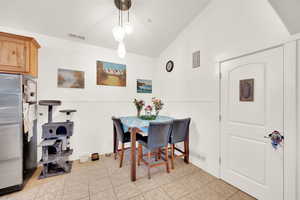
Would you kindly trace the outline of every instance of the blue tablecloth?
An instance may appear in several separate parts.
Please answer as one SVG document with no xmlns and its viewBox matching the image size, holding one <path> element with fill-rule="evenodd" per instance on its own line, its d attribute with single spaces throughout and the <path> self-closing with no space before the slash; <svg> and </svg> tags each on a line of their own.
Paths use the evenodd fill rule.
<svg viewBox="0 0 300 200">
<path fill-rule="evenodd" d="M 144 133 L 147 133 L 150 122 L 164 122 L 168 121 L 173 120 L 173 118 L 166 116 L 159 116 L 154 120 L 143 120 L 135 116 L 130 116 L 126 117 L 120 117 L 121 121 L 122 122 L 124 131 L 126 132 L 130 129 L 128 128 L 137 128 L 141 129 Z"/>
</svg>

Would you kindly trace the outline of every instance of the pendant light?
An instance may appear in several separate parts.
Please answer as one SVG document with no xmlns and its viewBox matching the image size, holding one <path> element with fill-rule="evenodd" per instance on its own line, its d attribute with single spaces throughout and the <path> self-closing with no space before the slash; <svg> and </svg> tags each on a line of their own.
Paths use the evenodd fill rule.
<svg viewBox="0 0 300 200">
<path fill-rule="evenodd" d="M 121 42 L 123 41 L 125 36 L 125 32 L 124 28 L 118 25 L 119 26 L 115 26 L 112 31 L 114 38 L 117 42 Z"/>
<path fill-rule="evenodd" d="M 127 15 L 128 16 L 127 19 L 127 21 L 124 25 L 124 29 L 126 34 L 130 35 L 133 31 L 133 29 L 130 23 L 129 14 L 129 9 Z"/>
<path fill-rule="evenodd" d="M 123 17 L 122 12 L 119 8 L 119 12 L 118 25 L 114 27 L 112 31 L 114 38 L 117 42 L 122 42 L 124 40 L 125 34 L 125 30 L 123 26 Z"/>
<path fill-rule="evenodd" d="M 126 55 L 126 48 L 123 42 L 120 42 L 118 46 L 118 55 L 120 58 L 124 58 Z"/>
<path fill-rule="evenodd" d="M 112 31 L 114 39 L 119 43 L 118 46 L 118 55 L 120 58 L 124 58 L 126 55 L 126 48 L 124 42 L 125 35 L 128 34 L 128 35 L 132 33 L 133 31 L 133 29 L 130 23 L 129 8 L 130 10 L 131 4 L 131 0 L 115 0 L 115 4 L 119 11 L 118 21 L 118 25 L 114 27 Z M 127 11 L 127 20 L 124 24 L 123 19 L 123 12 L 124 12 Z"/>
</svg>

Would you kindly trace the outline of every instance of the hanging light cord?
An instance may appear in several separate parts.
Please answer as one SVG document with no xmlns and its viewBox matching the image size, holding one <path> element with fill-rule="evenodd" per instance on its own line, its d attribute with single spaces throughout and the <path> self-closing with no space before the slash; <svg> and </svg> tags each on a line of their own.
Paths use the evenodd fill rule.
<svg viewBox="0 0 300 200">
<path fill-rule="evenodd" d="M 118 21 L 119 19 L 118 23 L 119 21 L 119 26 L 123 27 L 123 11 L 120 9 L 122 8 L 118 9 L 119 11 L 119 16 Z M 130 22 L 130 11 L 129 10 L 131 9 L 128 9 L 127 14 L 127 19 L 128 25 Z M 120 8 L 122 6 L 121 1 L 122 0 L 119 0 L 119 2 Z"/>
<path fill-rule="evenodd" d="M 118 11 L 119 17 L 118 15 L 119 19 L 119 26 L 121 26 L 121 18 L 120 9 L 118 9 L 119 13 Z"/>
<path fill-rule="evenodd" d="M 123 27 L 123 12 L 124 11 L 120 10 L 121 14 L 121 27 Z"/>
<path fill-rule="evenodd" d="M 129 12 L 130 12 L 128 8 L 128 25 L 130 21 L 130 17 L 129 19 L 130 15 Z"/>
</svg>

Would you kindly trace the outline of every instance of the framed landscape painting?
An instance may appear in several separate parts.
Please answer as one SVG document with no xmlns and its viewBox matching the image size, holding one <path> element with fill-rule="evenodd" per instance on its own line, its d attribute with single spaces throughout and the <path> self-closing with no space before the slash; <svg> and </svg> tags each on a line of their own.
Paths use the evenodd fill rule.
<svg viewBox="0 0 300 200">
<path fill-rule="evenodd" d="M 137 79 L 137 93 L 152 93 L 152 80 Z"/>
<path fill-rule="evenodd" d="M 85 80 L 84 73 L 83 71 L 79 71 L 64 69 L 58 69 L 58 71 L 57 84 L 59 88 L 84 88 L 85 86 Z"/>
<path fill-rule="evenodd" d="M 107 62 L 101 61 L 97 61 L 97 85 L 113 86 L 126 87 L 126 65 Z"/>
</svg>

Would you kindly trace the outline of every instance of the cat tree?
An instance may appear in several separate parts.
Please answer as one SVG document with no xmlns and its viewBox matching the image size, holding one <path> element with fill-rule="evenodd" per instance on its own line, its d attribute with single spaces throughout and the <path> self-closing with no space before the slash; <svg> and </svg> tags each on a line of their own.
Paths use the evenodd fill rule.
<svg viewBox="0 0 300 200">
<path fill-rule="evenodd" d="M 53 112 L 53 106 L 57 106 L 61 105 L 61 101 L 55 100 L 41 100 L 38 105 L 44 106 L 48 106 L 48 122 L 42 125 L 42 137 L 43 141 L 40 143 L 40 147 L 42 147 L 42 157 L 39 163 L 43 165 L 43 169 L 40 175 L 40 179 L 58 175 L 71 172 L 72 164 L 69 160 L 69 156 L 73 153 L 73 149 L 70 149 L 70 144 L 69 140 L 73 133 L 74 122 L 70 121 L 70 115 L 77 110 L 59 110 L 67 115 L 67 120 L 64 122 L 52 122 Z"/>
</svg>

